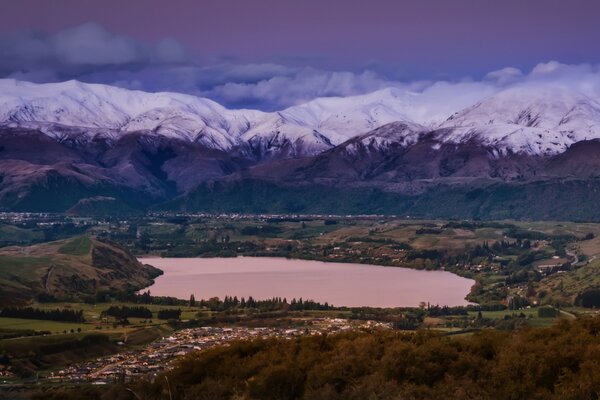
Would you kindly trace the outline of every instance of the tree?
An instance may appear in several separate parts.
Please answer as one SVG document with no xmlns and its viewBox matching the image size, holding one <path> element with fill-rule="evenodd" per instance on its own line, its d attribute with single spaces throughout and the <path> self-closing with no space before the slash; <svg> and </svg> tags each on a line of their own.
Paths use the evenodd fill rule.
<svg viewBox="0 0 600 400">
<path fill-rule="evenodd" d="M 190 307 L 194 307 L 196 304 L 195 298 L 194 294 L 191 294 L 190 296 L 189 305 Z"/>
<path fill-rule="evenodd" d="M 538 317 L 541 318 L 554 318 L 558 316 L 560 312 L 553 307 L 549 306 L 544 306 L 546 307 L 542 307 L 538 308 Z"/>
<path fill-rule="evenodd" d="M 179 309 L 166 309 L 162 310 L 159 310 L 157 314 L 158 319 L 165 320 L 169 319 L 173 319 L 177 320 L 180 319 L 181 314 L 181 310 Z"/>
<path fill-rule="evenodd" d="M 527 292 L 526 296 L 529 297 L 534 297 L 536 293 L 533 282 L 530 279 L 527 285 Z"/>
</svg>

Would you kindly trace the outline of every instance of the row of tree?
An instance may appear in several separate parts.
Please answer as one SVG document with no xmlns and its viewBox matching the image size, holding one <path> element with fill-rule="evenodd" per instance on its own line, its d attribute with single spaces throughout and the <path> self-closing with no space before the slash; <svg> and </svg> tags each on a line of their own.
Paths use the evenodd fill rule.
<svg viewBox="0 0 600 400">
<path fill-rule="evenodd" d="M 194 295 L 190 295 L 189 306 L 197 306 L 207 308 L 213 311 L 226 311 L 234 309 L 256 309 L 260 311 L 276 311 L 281 310 L 292 311 L 315 310 L 330 310 L 335 308 L 326 302 L 321 303 L 311 300 L 297 299 L 293 298 L 289 303 L 286 298 L 274 297 L 270 299 L 260 300 L 256 300 L 251 296 L 246 299 L 245 297 L 238 298 L 237 296 L 225 296 L 223 300 L 216 297 L 211 298 L 207 300 L 202 300 L 196 301 Z"/>
<path fill-rule="evenodd" d="M 181 312 L 183 312 L 179 309 L 162 309 L 164 310 L 159 310 L 157 314 L 158 319 L 165 320 L 170 320 L 172 319 L 179 320 L 181 316 Z"/>
<path fill-rule="evenodd" d="M 135 318 L 152 319 L 153 315 L 152 311 L 146 307 L 140 306 L 135 306 L 131 307 L 127 306 L 112 306 L 101 313 L 103 317 L 110 316 L 108 317 L 113 317 L 123 322 L 127 322 L 128 318 Z M 178 309 L 162 309 L 157 312 L 157 318 L 162 320 L 173 319 L 180 319 L 182 310 Z"/>
<path fill-rule="evenodd" d="M 63 322 L 86 322 L 82 310 L 58 309 L 48 310 L 30 307 L 16 308 L 18 307 L 5 307 L 0 312 L 0 317 L 18 318 L 29 319 L 47 320 Z"/>
<path fill-rule="evenodd" d="M 112 306 L 105 310 L 102 314 L 102 316 L 108 316 L 113 317 L 120 320 L 124 320 L 128 318 L 138 318 L 151 319 L 153 316 L 152 312 L 148 308 L 140 306 L 128 307 L 130 306 Z"/>
</svg>

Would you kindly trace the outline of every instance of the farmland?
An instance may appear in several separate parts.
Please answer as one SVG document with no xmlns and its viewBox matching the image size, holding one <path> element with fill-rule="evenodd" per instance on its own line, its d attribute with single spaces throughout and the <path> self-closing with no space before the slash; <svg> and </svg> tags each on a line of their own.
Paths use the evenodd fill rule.
<svg viewBox="0 0 600 400">
<path fill-rule="evenodd" d="M 600 224 L 559 222 L 417 220 L 390 217 L 189 215 L 153 215 L 115 219 L 73 218 L 65 216 L 5 215 L 0 226 L 0 232 L 18 232 L 19 243 L 0 248 L 0 277 L 3 291 L 10 293 L 53 293 L 52 297 L 15 297 L 20 303 L 41 310 L 81 310 L 85 322 L 72 322 L 0 317 L 0 348 L 5 357 L 4 371 L 12 382 L 22 382 L 35 374 L 43 379 L 67 365 L 84 365 L 89 360 L 141 349 L 167 336 L 179 337 L 177 332 L 205 327 L 256 329 L 294 329 L 300 332 L 324 321 L 374 321 L 404 331 L 425 329 L 434 334 L 456 338 L 467 338 L 487 330 L 517 331 L 525 327 L 548 327 L 593 315 L 595 310 L 580 306 L 582 293 L 594 300 L 593 292 L 600 284 L 596 271 L 600 266 Z M 109 265 L 129 259 L 129 253 L 139 256 L 198 257 L 270 256 L 448 271 L 477 281 L 467 298 L 475 304 L 467 307 L 447 308 L 424 304 L 418 308 L 339 308 L 312 304 L 300 307 L 278 299 L 249 305 L 226 299 L 193 299 L 156 298 L 146 294 L 134 294 L 149 283 L 128 287 L 116 281 L 106 286 L 108 290 L 73 293 L 71 298 L 62 297 L 61 277 L 84 273 L 91 279 L 99 279 Z M 114 308 L 144 308 L 149 314 L 144 318 L 111 316 L 106 313 Z M 167 310 L 175 311 L 177 318 L 159 319 L 158 314 Z"/>
</svg>

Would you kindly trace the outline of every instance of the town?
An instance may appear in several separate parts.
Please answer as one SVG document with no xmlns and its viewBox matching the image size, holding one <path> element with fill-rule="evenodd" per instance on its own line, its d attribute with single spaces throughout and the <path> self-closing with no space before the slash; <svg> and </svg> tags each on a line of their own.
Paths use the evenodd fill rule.
<svg viewBox="0 0 600 400">
<path fill-rule="evenodd" d="M 374 330 L 391 329 L 391 324 L 383 322 L 371 321 L 354 321 L 336 318 L 319 318 L 311 321 L 311 325 L 306 327 L 286 328 L 259 327 L 255 328 L 241 327 L 208 327 L 190 328 L 173 332 L 170 336 L 164 337 L 151 343 L 141 350 L 124 352 L 73 365 L 59 370 L 50 372 L 47 377 L 40 377 L 42 381 L 57 383 L 89 383 L 98 385 L 131 382 L 138 378 L 143 376 L 151 378 L 164 371 L 172 368 L 179 358 L 195 351 L 201 351 L 217 346 L 222 346 L 235 341 L 271 338 L 291 339 L 303 335 L 316 335 L 338 333 L 353 330 Z"/>
</svg>

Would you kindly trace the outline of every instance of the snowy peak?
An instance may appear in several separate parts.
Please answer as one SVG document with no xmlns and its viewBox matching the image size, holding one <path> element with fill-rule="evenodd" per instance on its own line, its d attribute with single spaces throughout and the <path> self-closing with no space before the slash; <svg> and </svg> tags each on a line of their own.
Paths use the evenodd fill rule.
<svg viewBox="0 0 600 400">
<path fill-rule="evenodd" d="M 286 142 L 295 147 L 294 155 L 314 154 L 332 147 L 350 138 L 390 122 L 409 119 L 401 110 L 409 108 L 411 96 L 389 89 L 361 96 L 319 99 L 278 112 L 267 113 L 256 110 L 229 110 L 210 100 L 176 93 L 148 93 L 117 88 L 105 85 L 89 84 L 73 81 L 49 84 L 36 84 L 11 80 L 0 80 L 0 123 L 22 125 L 42 124 L 51 135 L 58 136 L 51 128 L 52 124 L 62 127 L 81 127 L 86 131 L 93 130 L 96 135 L 104 129 L 104 135 L 113 137 L 127 132 L 140 131 L 202 143 L 209 147 L 227 151 L 236 146 L 245 146 L 248 142 L 268 147 L 263 151 L 270 151 L 269 147 Z"/>
<path fill-rule="evenodd" d="M 411 116 L 406 113 L 411 108 L 411 98 L 407 92 L 402 97 L 393 89 L 386 89 L 365 95 L 342 98 L 338 97 L 316 99 L 305 104 L 289 108 L 279 113 L 281 121 L 304 126 L 309 126 L 330 139 L 332 143 L 337 144 L 355 136 L 395 121 L 412 121 Z"/>
<path fill-rule="evenodd" d="M 6 79 L 0 81 L 0 125 L 21 126 L 37 129 L 58 140 L 68 137 L 79 142 L 100 136 L 114 140 L 130 132 L 140 132 L 197 143 L 212 149 L 228 152 L 234 150 L 253 157 L 272 156 L 297 157 L 317 154 L 390 123 L 401 122 L 412 129 L 385 128 L 389 131 L 396 130 L 394 135 L 378 133 L 377 140 L 386 145 L 395 141 L 405 147 L 419 138 L 414 132 L 435 131 L 434 135 L 439 142 L 460 143 L 476 141 L 500 154 L 512 152 L 540 155 L 561 153 L 574 143 L 584 140 L 600 138 L 600 102 L 568 88 L 550 84 L 520 84 L 503 90 L 464 108 L 466 96 L 432 98 L 431 93 L 418 93 L 390 88 L 359 96 L 319 98 L 281 111 L 268 113 L 256 110 L 230 110 L 209 99 L 175 93 L 149 93 L 96 84 L 87 84 L 75 81 L 46 84 L 36 84 Z"/>
<path fill-rule="evenodd" d="M 135 131 L 150 131 L 156 134 L 192 141 L 206 141 L 206 144 L 223 150 L 229 149 L 235 142 L 235 137 L 265 113 L 242 110 L 233 112 L 208 99 L 174 93 L 150 93 L 122 89 L 106 85 L 86 84 L 74 81 L 50 84 L 35 84 L 10 80 L 0 80 L 0 122 L 19 124 L 42 123 L 73 127 L 101 129 L 123 133 Z"/>
<path fill-rule="evenodd" d="M 546 129 L 569 129 L 569 123 L 575 123 L 574 128 L 581 128 L 584 121 L 597 123 L 600 113 L 600 105 L 594 100 L 574 91 L 558 86 L 521 86 L 504 90 L 452 116 L 445 122 L 444 126 L 476 126 L 498 124 L 509 124 Z"/>
<path fill-rule="evenodd" d="M 495 147 L 502 151 L 520 152 L 530 154 L 556 154 L 564 151 L 572 144 L 582 140 L 600 138 L 600 103 L 575 91 L 559 86 L 522 85 L 504 90 L 464 110 L 453 115 L 440 126 L 448 129 L 443 139 L 447 141 L 458 142 L 476 138 L 486 145 Z"/>
<path fill-rule="evenodd" d="M 378 153 L 385 153 L 400 148 L 406 148 L 418 142 L 421 135 L 429 131 L 425 126 L 409 122 L 393 122 L 388 124 L 384 125 L 365 134 L 360 135 L 348 141 L 341 146 L 346 153 L 350 155 L 366 154 L 375 152 Z"/>
</svg>

